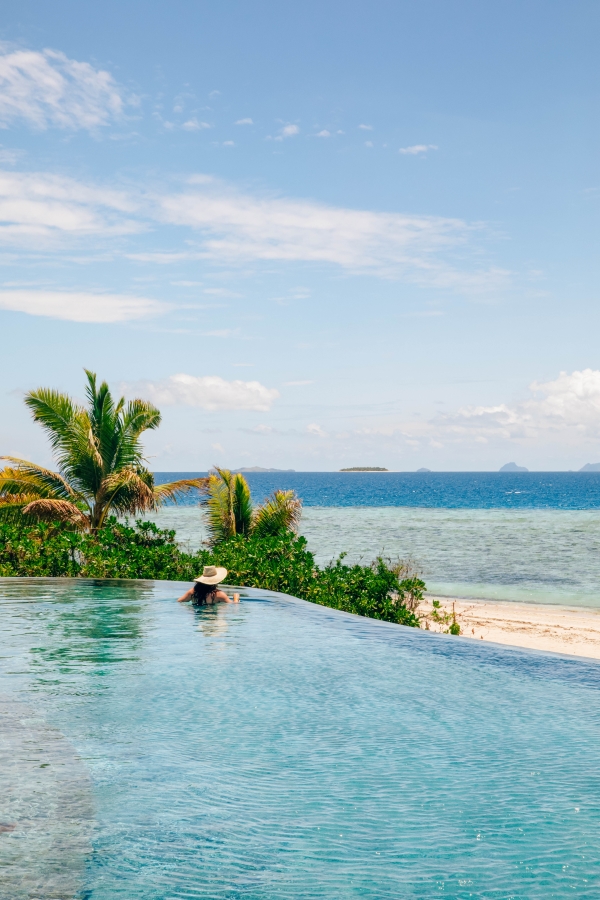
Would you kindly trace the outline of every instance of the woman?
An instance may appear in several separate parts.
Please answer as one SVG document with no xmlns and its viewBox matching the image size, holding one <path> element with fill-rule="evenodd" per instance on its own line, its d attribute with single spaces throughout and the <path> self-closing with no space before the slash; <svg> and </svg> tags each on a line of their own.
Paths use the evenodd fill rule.
<svg viewBox="0 0 600 900">
<path fill-rule="evenodd" d="M 227 570 L 223 567 L 205 566 L 202 575 L 194 580 L 195 582 L 194 586 L 178 599 L 178 602 L 186 602 L 191 600 L 194 605 L 210 605 L 221 602 L 231 603 L 239 602 L 239 594 L 234 594 L 232 599 L 218 587 L 219 584 L 227 574 Z"/>
</svg>

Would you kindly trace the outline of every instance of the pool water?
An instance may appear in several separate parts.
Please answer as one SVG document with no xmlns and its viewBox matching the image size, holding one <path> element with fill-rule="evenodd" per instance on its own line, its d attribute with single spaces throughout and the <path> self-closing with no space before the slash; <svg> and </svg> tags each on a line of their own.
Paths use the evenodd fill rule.
<svg viewBox="0 0 600 900">
<path fill-rule="evenodd" d="M 598 664 L 555 655 L 511 650 L 362 619 L 265 592 L 246 591 L 240 604 L 197 610 L 174 602 L 183 586 L 170 583 L 0 579 L 1 642 L 0 647 L 0 760 L 13 759 L 11 782 L 20 784 L 19 795 L 0 795 L 0 897 L 9 899 L 75 897 L 85 900 L 173 900 L 181 898 L 295 898 L 488 898 L 526 900 L 598 897 L 600 878 L 600 668 Z M 59 872 L 62 881 L 33 894 L 31 868 Z"/>
</svg>

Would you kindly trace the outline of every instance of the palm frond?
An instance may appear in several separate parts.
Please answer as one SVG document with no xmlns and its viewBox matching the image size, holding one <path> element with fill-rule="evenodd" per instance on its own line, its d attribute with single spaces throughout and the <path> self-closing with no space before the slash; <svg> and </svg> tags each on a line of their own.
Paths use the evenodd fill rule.
<svg viewBox="0 0 600 900">
<path fill-rule="evenodd" d="M 86 369 L 85 371 L 88 382 L 86 393 L 89 402 L 88 415 L 90 421 L 91 439 L 97 453 L 97 464 L 101 469 L 103 476 L 112 470 L 118 442 L 118 433 L 120 429 L 120 419 L 115 407 L 111 393 L 106 380 L 97 388 L 96 384 L 96 374 Z"/>
<path fill-rule="evenodd" d="M 301 517 L 302 503 L 296 496 L 294 491 L 285 491 L 277 490 L 255 512 L 252 531 L 254 535 L 262 537 L 279 534 L 286 531 L 297 531 Z"/>
<path fill-rule="evenodd" d="M 152 475 L 146 470 L 132 469 L 123 469 L 106 477 L 96 498 L 98 506 L 112 506 L 116 512 L 133 514 L 156 508 L 153 479 Z"/>
<path fill-rule="evenodd" d="M 7 522 L 19 525 L 28 524 L 37 522 L 36 518 L 32 516 L 25 516 L 22 511 L 28 504 L 38 499 L 35 495 L 23 493 L 0 497 L 0 522 Z"/>
<path fill-rule="evenodd" d="M 216 474 L 212 473 L 208 477 L 207 496 L 206 500 L 209 537 L 211 543 L 215 544 L 225 540 L 235 535 L 235 517 L 233 513 L 232 492 L 232 474 L 227 470 L 216 469 Z"/>
<path fill-rule="evenodd" d="M 188 495 L 191 491 L 196 490 L 202 493 L 206 493 L 208 489 L 209 478 L 198 478 L 196 479 L 184 479 L 169 483 L 154 486 L 154 494 L 157 505 L 161 505 L 168 501 L 172 501 L 176 502 Z"/>
<path fill-rule="evenodd" d="M 238 473 L 233 477 L 231 490 L 233 515 L 235 520 L 235 534 L 248 534 L 252 528 L 253 518 L 253 510 L 250 489 L 248 483 L 242 474 Z"/>
<path fill-rule="evenodd" d="M 66 480 L 58 473 L 52 471 L 23 459 L 6 456 L 1 458 L 13 463 L 15 467 L 7 467 L 0 471 L 0 494 L 18 492 L 22 490 L 33 491 L 39 496 L 53 497 L 57 499 L 69 499 L 73 500 L 80 499 L 79 495 L 74 491 Z"/>
<path fill-rule="evenodd" d="M 51 389 L 41 388 L 26 394 L 25 403 L 32 413 L 35 422 L 39 423 L 47 433 L 53 450 L 57 452 L 68 450 L 72 443 L 74 421 L 78 413 L 83 412 L 82 408 L 76 405 L 69 396 Z"/>
<path fill-rule="evenodd" d="M 39 521 L 53 521 L 71 525 L 81 530 L 87 529 L 90 523 L 88 517 L 74 504 L 68 501 L 55 499 L 36 499 L 24 506 L 22 510 L 22 515 L 26 517 L 35 519 Z"/>
</svg>

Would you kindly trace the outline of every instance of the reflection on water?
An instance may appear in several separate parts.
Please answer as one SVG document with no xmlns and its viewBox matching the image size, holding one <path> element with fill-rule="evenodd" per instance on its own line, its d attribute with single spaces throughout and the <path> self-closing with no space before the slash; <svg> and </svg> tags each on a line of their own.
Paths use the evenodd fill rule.
<svg viewBox="0 0 600 900">
<path fill-rule="evenodd" d="M 0 580 L 1 649 L 0 692 L 16 705 L 3 716 L 9 741 L 0 747 L 0 819 L 16 829 L 0 833 L 0 897 L 4 900 L 84 900 L 379 900 L 449 898 L 595 898 L 600 841 L 597 782 L 600 765 L 600 667 L 596 664 L 504 649 L 357 617 L 255 591 L 247 591 L 241 603 L 197 610 L 176 602 L 181 584 L 127 584 Z M 79 881 L 90 838 L 91 808 L 87 786 L 92 788 L 95 826 L 83 887 Z M 50 625 L 67 610 L 87 627 Z M 34 647 L 45 652 L 43 674 Z M 57 650 L 73 651 L 67 666 Z M 1 877 L 13 878 L 3 895 Z M 105 616 L 94 620 L 101 599 Z M 87 645 L 98 642 L 97 656 Z"/>
<path fill-rule="evenodd" d="M 229 628 L 227 616 L 221 608 L 224 604 L 220 604 L 203 607 L 194 607 L 195 617 L 198 623 L 197 628 L 207 637 L 213 637 L 225 636 Z"/>
<path fill-rule="evenodd" d="M 55 670 L 65 672 L 86 669 L 92 674 L 98 668 L 111 663 L 133 659 L 138 655 L 147 623 L 141 613 L 143 600 L 152 593 L 152 583 L 129 581 L 77 580 L 15 579 L 6 581 L 4 609 L 5 615 L 10 601 L 14 602 L 12 613 L 23 620 L 23 630 L 45 632 L 48 639 L 31 648 L 33 666 L 41 679 Z M 85 597 L 85 606 L 80 602 Z"/>
</svg>

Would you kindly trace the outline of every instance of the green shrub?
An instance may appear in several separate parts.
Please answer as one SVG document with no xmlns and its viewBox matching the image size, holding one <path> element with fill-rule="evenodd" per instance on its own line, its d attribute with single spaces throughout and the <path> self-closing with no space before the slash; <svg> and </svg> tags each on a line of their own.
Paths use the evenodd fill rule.
<svg viewBox="0 0 600 900">
<path fill-rule="evenodd" d="M 283 592 L 318 604 L 377 619 L 418 627 L 419 621 L 416 611 L 425 589 L 424 583 L 414 576 L 401 579 L 402 571 L 379 558 L 370 566 L 344 564 L 343 557 L 323 568 L 317 566 L 304 538 L 290 532 L 266 537 L 236 536 L 210 549 L 202 549 L 195 554 L 184 553 L 177 545 L 175 531 L 161 530 L 154 523 L 137 522 L 135 528 L 112 519 L 96 535 L 76 533 L 61 526 L 42 524 L 19 527 L 13 524 L 0 524 L 0 576 L 58 576 L 192 581 L 205 565 L 218 564 L 228 568 L 227 583 Z"/>
</svg>

